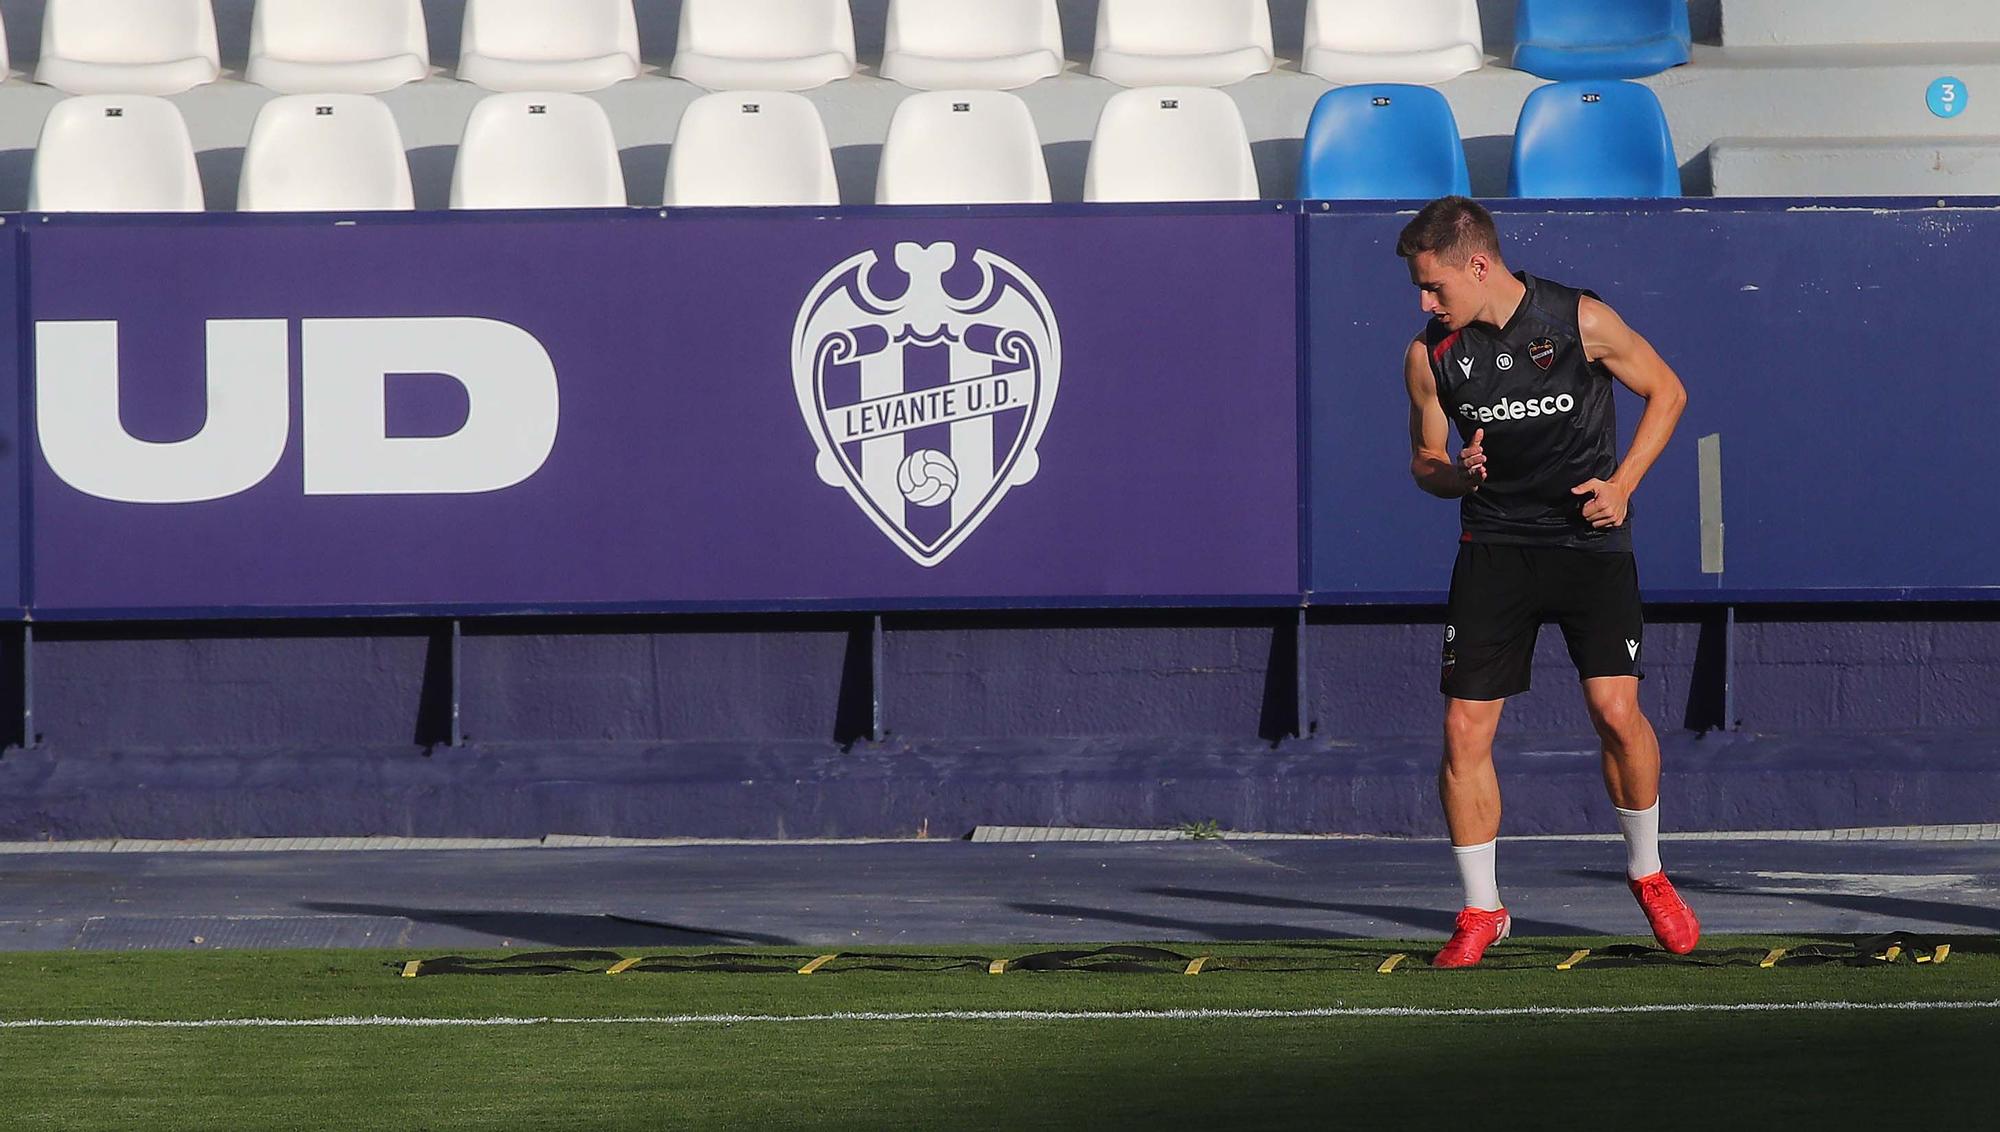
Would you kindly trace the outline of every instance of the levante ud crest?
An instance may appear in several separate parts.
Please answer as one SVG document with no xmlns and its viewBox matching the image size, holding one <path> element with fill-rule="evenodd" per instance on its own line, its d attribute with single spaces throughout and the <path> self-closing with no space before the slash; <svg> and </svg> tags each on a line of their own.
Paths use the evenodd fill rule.
<svg viewBox="0 0 2000 1132">
<path fill-rule="evenodd" d="M 817 475 L 826 485 L 841 488 L 882 533 L 919 565 L 934 568 L 962 546 L 1014 488 L 1032 481 L 1039 469 L 1037 448 L 1055 403 L 1061 368 L 1061 342 L 1056 320 L 1039 286 L 1017 266 L 983 249 L 962 258 L 954 243 L 901 243 L 887 263 L 871 250 L 838 264 L 821 279 L 800 311 L 793 342 L 794 386 L 800 410 L 817 447 Z"/>
</svg>

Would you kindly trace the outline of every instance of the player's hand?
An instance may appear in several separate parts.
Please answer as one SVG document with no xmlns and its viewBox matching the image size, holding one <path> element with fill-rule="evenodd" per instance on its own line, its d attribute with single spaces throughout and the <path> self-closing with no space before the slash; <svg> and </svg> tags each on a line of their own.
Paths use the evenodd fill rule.
<svg viewBox="0 0 2000 1132">
<path fill-rule="evenodd" d="M 1468 491 L 1476 492 L 1489 476 L 1486 455 L 1483 448 L 1484 429 L 1477 429 L 1469 446 L 1463 449 L 1460 454 L 1460 465 L 1465 478 Z"/>
<path fill-rule="evenodd" d="M 1629 492 L 1614 481 L 1592 479 L 1572 489 L 1572 495 L 1592 497 L 1584 505 L 1581 516 L 1595 528 L 1604 529 L 1622 526 L 1627 518 L 1629 507 Z"/>
</svg>

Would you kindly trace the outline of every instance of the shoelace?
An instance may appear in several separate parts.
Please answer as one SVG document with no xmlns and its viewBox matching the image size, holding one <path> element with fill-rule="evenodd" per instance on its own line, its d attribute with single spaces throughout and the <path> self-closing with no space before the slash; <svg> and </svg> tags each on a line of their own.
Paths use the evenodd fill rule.
<svg viewBox="0 0 2000 1132">
<path fill-rule="evenodd" d="M 1654 876 L 1640 883 L 1641 898 L 1649 902 L 1664 901 L 1671 907 L 1681 903 L 1676 893 L 1664 876 Z"/>
<path fill-rule="evenodd" d="M 1502 921 L 1499 913 L 1488 913 L 1474 909 L 1464 909 L 1459 914 L 1455 922 L 1456 929 L 1461 932 L 1470 931 L 1477 927 L 1490 926 L 1496 931 Z"/>
</svg>

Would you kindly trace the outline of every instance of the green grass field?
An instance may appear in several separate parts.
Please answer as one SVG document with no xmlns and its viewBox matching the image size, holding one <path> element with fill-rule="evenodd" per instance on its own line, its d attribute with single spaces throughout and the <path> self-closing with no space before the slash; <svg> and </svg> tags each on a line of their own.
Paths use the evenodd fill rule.
<svg viewBox="0 0 2000 1132">
<path fill-rule="evenodd" d="M 1981 1128 L 1989 1106 L 1981 1092 L 2000 1060 L 2000 1008 L 1254 1017 L 790 1019 L 823 1014 L 977 1012 L 1493 1010 L 1809 1003 L 1992 1003 L 2000 998 L 2000 941 L 1956 939 L 1946 963 L 1802 964 L 1757 965 L 1770 948 L 1812 941 L 1734 938 L 1713 941 L 1696 956 L 1729 966 L 1605 965 L 1606 940 L 1532 940 L 1498 945 L 1482 970 L 1437 973 L 1420 965 L 1433 945 L 1364 942 L 1174 946 L 1181 954 L 1213 957 L 1193 978 L 1165 959 L 1140 972 L 1010 970 L 993 977 L 981 964 L 1034 948 L 925 948 L 920 959 L 836 958 L 811 975 L 661 972 L 694 952 L 626 952 L 649 961 L 609 978 L 610 957 L 559 962 L 560 975 L 402 977 L 400 962 L 437 957 L 416 952 L 0 954 L 0 1128 L 872 1128 L 1339 1127 L 1887 1128 Z M 24 1020 L 348 1019 L 577 1019 L 521 1025 L 161 1029 L 9 1027 Z M 753 962 L 789 968 L 811 952 L 762 950 Z M 1579 947 L 1594 951 L 1571 970 L 1555 969 Z M 1410 957 L 1387 975 L 1376 968 L 1396 950 Z M 660 1018 L 750 1015 L 734 1021 L 656 1021 Z M 887 962 L 928 970 L 863 970 Z M 582 1020 L 652 1018 L 615 1025 Z"/>
</svg>

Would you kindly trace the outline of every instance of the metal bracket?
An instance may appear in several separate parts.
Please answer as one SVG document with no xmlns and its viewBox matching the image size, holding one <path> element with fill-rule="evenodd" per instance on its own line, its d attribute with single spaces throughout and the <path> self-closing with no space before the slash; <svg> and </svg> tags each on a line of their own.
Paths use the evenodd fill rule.
<svg viewBox="0 0 2000 1132">
<path fill-rule="evenodd" d="M 1312 733 L 1312 723 L 1309 699 L 1309 678 L 1306 609 L 1302 606 L 1296 611 L 1295 642 L 1295 702 L 1296 716 L 1294 738 L 1305 739 Z"/>
<path fill-rule="evenodd" d="M 33 654 L 34 636 L 32 622 L 23 621 L 22 626 L 20 680 L 21 713 L 18 749 L 26 751 L 38 749 L 41 745 L 41 737 L 37 731 L 34 708 L 35 693 Z"/>
<path fill-rule="evenodd" d="M 1723 716 L 1722 725 L 1724 731 L 1735 731 L 1740 729 L 1736 700 L 1736 607 L 1732 605 L 1725 608 L 1723 648 L 1724 655 L 1722 700 Z"/>
<path fill-rule="evenodd" d="M 871 697 L 870 736 L 871 741 L 880 742 L 886 738 L 885 712 L 884 663 L 885 642 L 884 619 L 879 613 L 872 617 L 870 648 L 870 693 Z"/>
<path fill-rule="evenodd" d="M 450 621 L 449 674 L 449 726 L 447 744 L 448 748 L 457 749 L 464 745 L 461 704 L 462 637 L 461 623 L 457 618 Z"/>
</svg>

